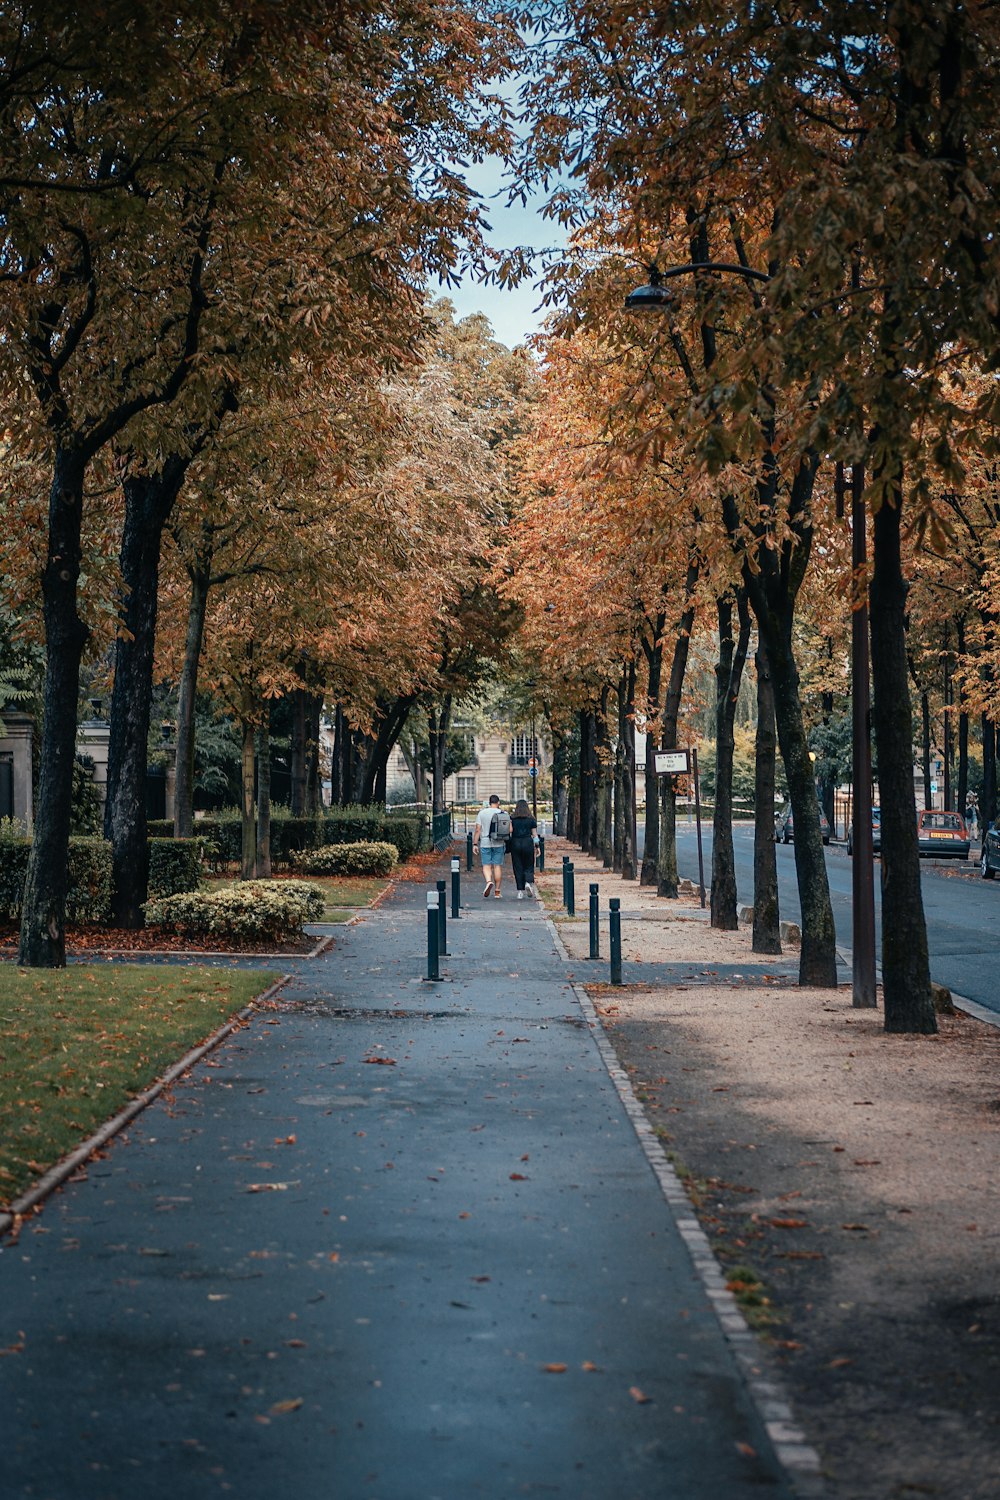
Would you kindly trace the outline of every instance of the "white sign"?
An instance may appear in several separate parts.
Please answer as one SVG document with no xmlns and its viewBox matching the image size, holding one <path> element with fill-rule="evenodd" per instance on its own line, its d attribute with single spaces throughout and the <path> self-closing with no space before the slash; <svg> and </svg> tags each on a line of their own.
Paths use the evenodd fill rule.
<svg viewBox="0 0 1000 1500">
<path fill-rule="evenodd" d="M 684 750 L 654 751 L 654 766 L 656 774 L 684 774 L 689 771 L 688 752 Z"/>
</svg>

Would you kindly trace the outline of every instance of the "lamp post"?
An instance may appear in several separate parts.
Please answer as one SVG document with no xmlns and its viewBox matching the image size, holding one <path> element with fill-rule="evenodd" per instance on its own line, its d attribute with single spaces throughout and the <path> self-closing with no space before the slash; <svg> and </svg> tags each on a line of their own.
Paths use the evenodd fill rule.
<svg viewBox="0 0 1000 1500">
<path fill-rule="evenodd" d="M 854 784 L 853 829 L 854 857 L 852 869 L 853 958 L 852 1004 L 858 1008 L 875 1007 L 875 941 L 872 824 L 867 575 L 866 516 L 863 500 L 864 466 L 854 463 L 851 472 L 852 569 L 859 603 L 852 609 L 852 760 Z M 624 300 L 626 310 L 661 312 L 672 304 L 672 294 L 663 282 L 704 271 L 739 276 L 745 280 L 770 283 L 770 274 L 746 265 L 709 261 L 692 262 L 662 269 L 650 264 L 648 284 L 632 291 Z M 837 483 L 843 493 L 843 465 L 837 464 Z"/>
</svg>

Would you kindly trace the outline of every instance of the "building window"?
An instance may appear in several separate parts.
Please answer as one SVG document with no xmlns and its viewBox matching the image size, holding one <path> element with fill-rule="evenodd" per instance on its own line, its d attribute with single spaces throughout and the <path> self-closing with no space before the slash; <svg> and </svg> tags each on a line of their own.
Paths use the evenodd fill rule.
<svg viewBox="0 0 1000 1500">
<path fill-rule="evenodd" d="M 460 802 L 472 802 L 476 800 L 476 778 L 471 776 L 457 776 L 456 781 L 456 800 Z"/>
<path fill-rule="evenodd" d="M 538 744 L 537 737 L 532 737 L 530 733 L 519 733 L 513 737 L 511 752 L 516 761 L 526 763 L 532 757 L 538 757 Z"/>
<path fill-rule="evenodd" d="M 526 798 L 527 778 L 520 776 L 514 776 L 511 782 L 512 791 L 511 792 L 512 800 L 517 801 Z"/>
</svg>

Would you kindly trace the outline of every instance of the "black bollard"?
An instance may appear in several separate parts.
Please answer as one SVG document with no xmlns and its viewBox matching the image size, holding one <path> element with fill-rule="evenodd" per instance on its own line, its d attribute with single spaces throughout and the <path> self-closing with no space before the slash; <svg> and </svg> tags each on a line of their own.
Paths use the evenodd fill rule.
<svg viewBox="0 0 1000 1500">
<path fill-rule="evenodd" d="M 452 907 L 451 914 L 453 919 L 459 919 L 461 899 L 460 894 L 460 876 L 461 862 L 459 857 L 453 857 L 451 861 L 451 889 Z"/>
<path fill-rule="evenodd" d="M 567 898 L 566 909 L 569 916 L 575 916 L 575 889 L 574 866 L 571 861 L 566 867 L 566 892 Z"/>
<path fill-rule="evenodd" d="M 427 981 L 436 981 L 440 979 L 439 966 L 439 935 L 438 894 L 436 890 L 427 892 Z"/>
<path fill-rule="evenodd" d="M 593 882 L 589 887 L 590 896 L 589 905 L 589 916 L 590 924 L 589 928 L 590 942 L 589 960 L 597 960 L 600 956 L 599 929 L 599 885 Z"/>
<path fill-rule="evenodd" d="M 473 869 L 473 835 L 471 831 L 466 835 L 466 867 L 469 872 Z"/>
<path fill-rule="evenodd" d="M 567 872 L 570 861 L 568 856 L 564 855 L 562 862 L 562 881 L 563 887 L 562 904 L 565 909 L 568 905 L 567 882 Z"/>
<path fill-rule="evenodd" d="M 448 956 L 447 939 L 447 924 L 446 883 L 443 879 L 436 882 L 436 888 L 438 896 L 439 936 L 439 956 Z"/>
<path fill-rule="evenodd" d="M 610 983 L 614 986 L 621 986 L 622 981 L 621 923 L 620 898 L 612 898 L 609 903 L 610 909 Z"/>
<path fill-rule="evenodd" d="M 538 870 L 544 873 L 545 865 L 545 837 L 540 835 L 538 846 Z"/>
</svg>

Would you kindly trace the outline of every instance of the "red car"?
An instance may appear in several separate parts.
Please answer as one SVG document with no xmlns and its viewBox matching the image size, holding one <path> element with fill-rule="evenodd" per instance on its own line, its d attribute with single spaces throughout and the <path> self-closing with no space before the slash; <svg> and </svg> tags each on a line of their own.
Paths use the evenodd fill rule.
<svg viewBox="0 0 1000 1500">
<path fill-rule="evenodd" d="M 964 821 L 960 814 L 946 811 L 924 810 L 917 813 L 918 849 L 920 856 L 969 858 L 970 838 Z"/>
</svg>

